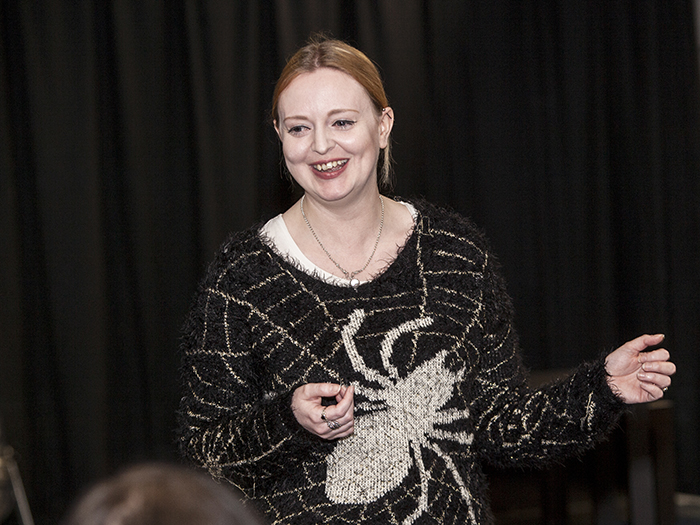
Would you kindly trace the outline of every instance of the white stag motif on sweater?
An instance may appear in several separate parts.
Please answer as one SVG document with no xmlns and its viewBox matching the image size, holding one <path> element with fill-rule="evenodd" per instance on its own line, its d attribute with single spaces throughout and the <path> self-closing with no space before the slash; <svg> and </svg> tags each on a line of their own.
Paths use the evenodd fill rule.
<svg viewBox="0 0 700 525">
<path fill-rule="evenodd" d="M 454 385 L 462 379 L 464 370 L 453 372 L 444 365 L 447 352 L 443 350 L 402 378 L 391 361 L 394 344 L 399 337 L 429 326 L 434 322 L 431 317 L 425 317 L 406 322 L 386 334 L 381 344 L 380 351 L 383 366 L 389 377 L 367 366 L 357 350 L 354 339 L 365 318 L 365 311 L 358 309 L 353 312 L 342 332 L 343 341 L 354 369 L 371 382 L 379 384 L 381 388 L 377 389 L 356 385 L 356 392 L 370 400 L 356 408 L 363 409 L 368 413 L 355 417 L 354 435 L 338 442 L 334 451 L 327 459 L 326 496 L 335 503 L 358 504 L 373 502 L 400 484 L 408 474 L 414 462 L 420 475 L 421 491 L 417 509 L 403 523 L 409 525 L 428 509 L 429 474 L 423 463 L 423 449 L 427 449 L 440 457 L 453 476 L 463 498 L 468 503 L 470 519 L 474 520 L 471 497 L 452 459 L 439 446 L 438 441 L 451 440 L 466 445 L 472 444 L 473 435 L 462 432 L 451 432 L 436 427 L 469 417 L 468 410 L 442 409 L 453 395 Z"/>
</svg>

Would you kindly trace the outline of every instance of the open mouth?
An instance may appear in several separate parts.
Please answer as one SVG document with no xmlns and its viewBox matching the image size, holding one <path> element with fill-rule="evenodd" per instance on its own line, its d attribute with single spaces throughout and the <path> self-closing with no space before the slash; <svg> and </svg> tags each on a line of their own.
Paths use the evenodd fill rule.
<svg viewBox="0 0 700 525">
<path fill-rule="evenodd" d="M 324 173 L 329 173 L 340 170 L 348 161 L 348 158 L 343 160 L 338 160 L 320 164 L 315 164 L 311 166 L 318 171 Z"/>
</svg>

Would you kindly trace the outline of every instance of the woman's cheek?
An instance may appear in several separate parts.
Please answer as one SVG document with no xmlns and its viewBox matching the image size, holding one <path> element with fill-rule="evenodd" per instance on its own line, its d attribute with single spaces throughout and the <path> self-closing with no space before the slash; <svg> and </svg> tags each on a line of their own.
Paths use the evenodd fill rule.
<svg viewBox="0 0 700 525">
<path fill-rule="evenodd" d="M 286 144 L 283 145 L 282 151 L 289 162 L 304 162 L 308 151 L 309 151 L 309 140 L 305 137 L 303 138 L 294 138 L 294 140 L 288 140 Z"/>
<path fill-rule="evenodd" d="M 288 139 L 283 145 L 283 153 L 285 158 L 288 162 L 293 163 L 297 162 L 304 157 L 304 148 L 301 141 Z"/>
</svg>

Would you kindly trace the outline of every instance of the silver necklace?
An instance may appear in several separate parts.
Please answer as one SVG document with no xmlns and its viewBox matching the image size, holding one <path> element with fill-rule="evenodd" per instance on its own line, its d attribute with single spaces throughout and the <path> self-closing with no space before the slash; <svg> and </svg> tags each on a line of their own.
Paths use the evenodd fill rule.
<svg viewBox="0 0 700 525">
<path fill-rule="evenodd" d="M 343 274 L 353 288 L 357 288 L 359 286 L 360 282 L 355 276 L 363 272 L 368 266 L 372 260 L 376 252 L 379 243 L 383 228 L 385 211 L 384 202 L 382 195 L 379 195 L 381 206 L 381 217 L 378 234 L 374 246 L 373 250 L 369 258 L 365 264 L 361 269 L 350 272 L 344 269 L 331 255 L 322 243 L 310 223 L 305 213 L 303 204 L 305 197 L 305 193 L 300 200 L 300 209 L 305 222 L 316 241 L 328 257 Z"/>
</svg>

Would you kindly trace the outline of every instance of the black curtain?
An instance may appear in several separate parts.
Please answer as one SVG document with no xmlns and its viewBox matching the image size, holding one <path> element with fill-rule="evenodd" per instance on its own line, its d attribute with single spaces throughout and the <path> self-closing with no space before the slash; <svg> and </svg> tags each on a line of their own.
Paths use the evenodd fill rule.
<svg viewBox="0 0 700 525">
<path fill-rule="evenodd" d="M 668 395 L 675 401 L 679 491 L 700 493 L 698 348 L 700 325 L 700 89 L 691 0 L 569 1 L 377 1 L 323 0 L 139 2 L 90 0 L 1 1 L 0 19 L 0 412 L 5 438 L 15 449 L 37 522 L 54 522 L 82 487 L 128 463 L 149 459 L 176 460 L 174 413 L 178 404 L 177 350 L 180 327 L 203 269 L 228 231 L 242 229 L 282 211 L 293 202 L 293 190 L 280 174 L 280 150 L 268 118 L 272 88 L 285 60 L 314 31 L 325 31 L 359 46 L 380 65 L 396 117 L 394 132 L 398 196 L 422 196 L 471 216 L 488 234 L 509 281 L 527 364 L 534 368 L 569 368 L 643 332 L 663 332 L 680 370 Z"/>
</svg>

